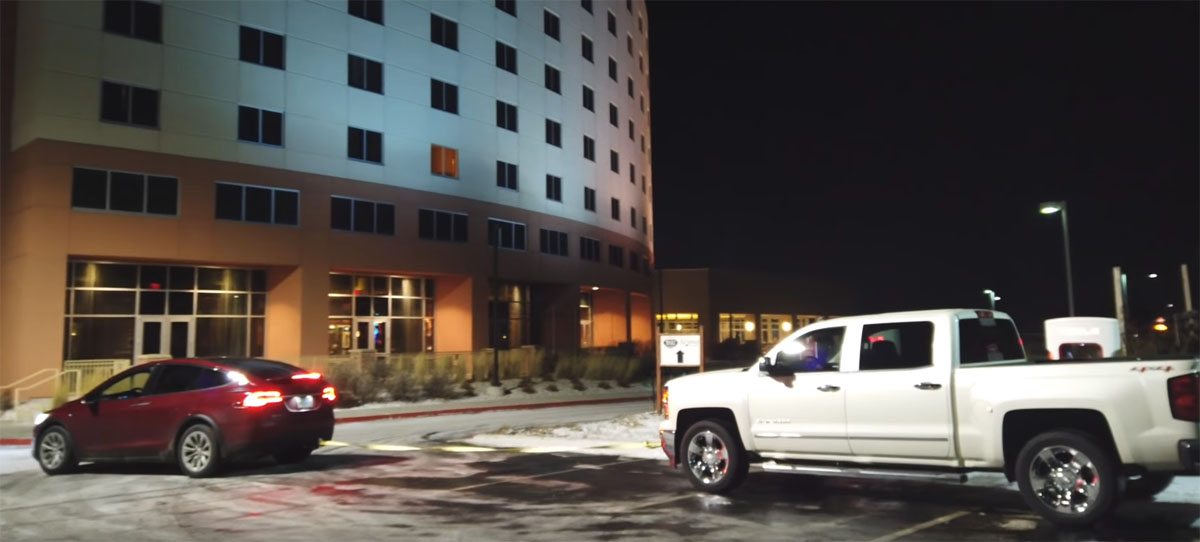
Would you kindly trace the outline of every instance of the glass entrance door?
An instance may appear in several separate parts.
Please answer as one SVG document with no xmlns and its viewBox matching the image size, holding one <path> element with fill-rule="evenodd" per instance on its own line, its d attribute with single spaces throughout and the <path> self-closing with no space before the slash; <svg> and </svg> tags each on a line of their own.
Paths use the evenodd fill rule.
<svg viewBox="0 0 1200 542">
<path fill-rule="evenodd" d="M 383 318 L 365 319 L 360 318 L 356 322 L 356 347 L 359 349 L 368 349 L 373 350 L 379 353 L 386 353 L 388 344 L 387 340 L 388 328 L 387 320 Z"/>
<path fill-rule="evenodd" d="M 193 317 L 147 316 L 140 316 L 138 320 L 135 341 L 135 351 L 137 356 L 150 355 L 167 355 L 173 358 L 186 358 L 194 356 L 194 332 Z"/>
</svg>

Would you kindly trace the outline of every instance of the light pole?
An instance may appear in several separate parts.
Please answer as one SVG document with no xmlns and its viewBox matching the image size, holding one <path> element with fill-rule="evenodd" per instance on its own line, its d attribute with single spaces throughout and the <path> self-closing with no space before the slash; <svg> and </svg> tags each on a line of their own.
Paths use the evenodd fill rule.
<svg viewBox="0 0 1200 542">
<path fill-rule="evenodd" d="M 1071 259 L 1068 228 L 1067 206 L 1064 200 L 1057 202 L 1048 202 L 1041 204 L 1040 212 L 1047 215 L 1061 212 L 1061 217 L 1064 245 L 1069 316 L 1075 316 L 1075 312 L 1071 266 Z"/>
</svg>

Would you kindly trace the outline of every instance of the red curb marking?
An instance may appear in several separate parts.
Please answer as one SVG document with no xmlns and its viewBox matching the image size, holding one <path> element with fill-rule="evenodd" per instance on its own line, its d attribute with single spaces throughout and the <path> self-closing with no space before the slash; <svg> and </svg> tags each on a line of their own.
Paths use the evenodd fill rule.
<svg viewBox="0 0 1200 542">
<path fill-rule="evenodd" d="M 427 417 L 446 415 L 475 413 L 493 411 L 518 410 L 600 404 L 641 401 L 651 400 L 652 396 L 638 398 L 621 398 L 599 399 L 532 404 L 508 405 L 499 405 L 495 406 L 460 408 L 423 412 L 385 414 L 335 419 L 336 424 L 352 423 L 404 418 Z"/>
<path fill-rule="evenodd" d="M 0 446 L 17 446 L 32 445 L 32 438 L 0 438 Z"/>
</svg>

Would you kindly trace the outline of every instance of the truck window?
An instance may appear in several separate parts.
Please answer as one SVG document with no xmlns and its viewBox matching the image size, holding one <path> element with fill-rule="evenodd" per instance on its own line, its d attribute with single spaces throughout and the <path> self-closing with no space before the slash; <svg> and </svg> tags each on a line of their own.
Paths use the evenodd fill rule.
<svg viewBox="0 0 1200 542">
<path fill-rule="evenodd" d="M 1025 354 L 1016 329 L 1012 321 L 1007 319 L 981 318 L 973 318 L 959 320 L 960 365 L 996 361 L 1025 359 Z"/>
<path fill-rule="evenodd" d="M 865 325 L 863 329 L 859 370 L 882 370 L 915 368 L 932 365 L 933 322 L 906 322 L 896 323 Z"/>
<path fill-rule="evenodd" d="M 1058 359 L 1063 360 L 1090 359 L 1100 359 L 1104 357 L 1101 345 L 1094 343 L 1070 343 L 1060 345 L 1058 351 Z"/>
<path fill-rule="evenodd" d="M 775 363 L 789 368 L 797 373 L 827 371 L 838 371 L 840 367 L 840 351 L 844 334 L 844 327 L 835 327 L 811 331 L 783 345 L 776 355 Z"/>
</svg>

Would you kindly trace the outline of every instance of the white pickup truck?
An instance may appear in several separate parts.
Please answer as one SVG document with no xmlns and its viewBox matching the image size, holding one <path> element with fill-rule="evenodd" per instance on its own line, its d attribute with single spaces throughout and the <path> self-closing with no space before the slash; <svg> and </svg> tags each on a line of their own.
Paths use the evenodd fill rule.
<svg viewBox="0 0 1200 542">
<path fill-rule="evenodd" d="M 694 487 L 716 494 L 740 485 L 753 462 L 764 470 L 812 474 L 948 478 L 964 481 L 971 471 L 1001 471 L 1017 482 L 1024 500 L 1047 519 L 1062 525 L 1085 525 L 1100 519 L 1121 499 L 1149 498 L 1168 486 L 1175 475 L 1196 475 L 1200 462 L 1198 432 L 1200 384 L 1197 375 L 1199 359 L 1141 360 L 1092 360 L 1084 363 L 1027 361 L 1015 325 L 1005 313 L 980 310 L 950 309 L 848 317 L 821 321 L 798 330 L 772 348 L 755 367 L 690 375 L 668 381 L 661 396 L 667 417 L 660 426 L 661 443 L 673 467 L 680 463 Z"/>
</svg>

